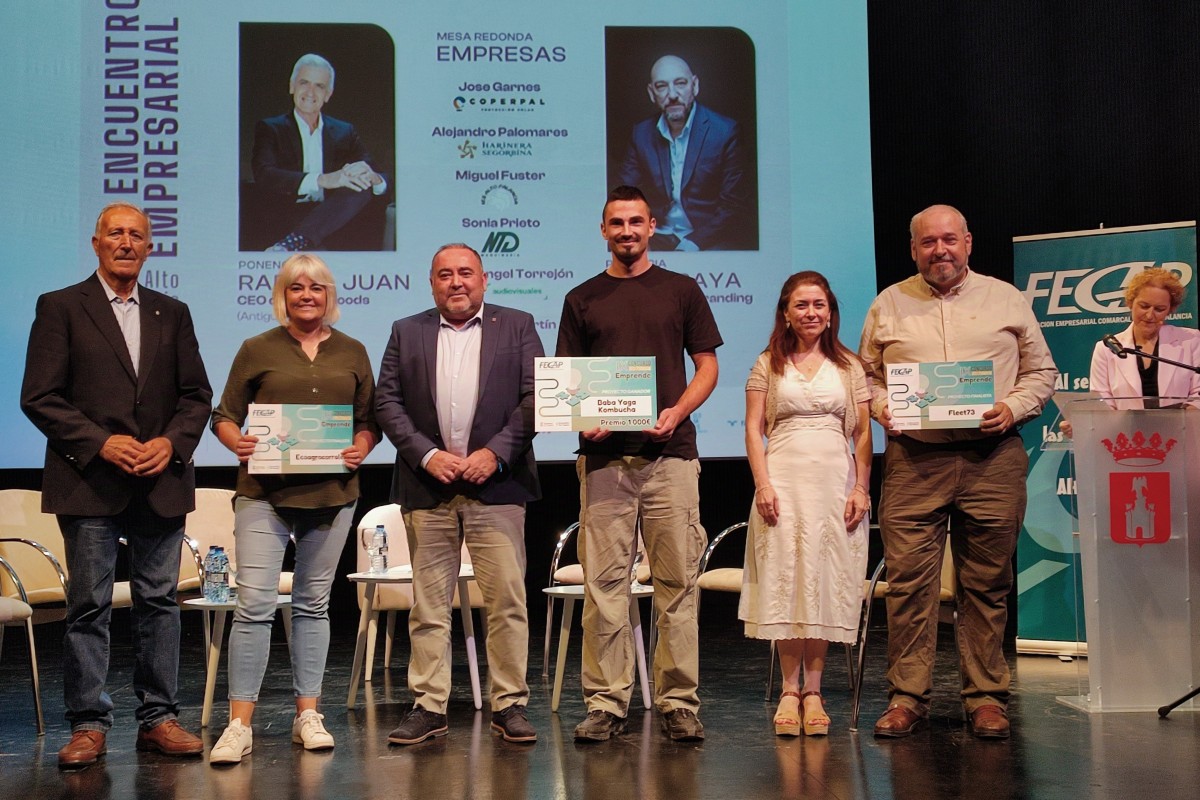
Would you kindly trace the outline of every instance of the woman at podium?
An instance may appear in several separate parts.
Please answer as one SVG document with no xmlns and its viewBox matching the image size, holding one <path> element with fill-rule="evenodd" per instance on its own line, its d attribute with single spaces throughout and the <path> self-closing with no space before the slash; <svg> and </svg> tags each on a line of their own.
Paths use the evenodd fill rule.
<svg viewBox="0 0 1200 800">
<path fill-rule="evenodd" d="M 1097 343 L 1093 353 L 1090 372 L 1090 388 L 1102 398 L 1113 399 L 1112 404 L 1119 409 L 1158 408 L 1158 400 L 1120 399 L 1112 398 L 1167 398 L 1200 397 L 1200 373 L 1126 352 L 1123 348 L 1134 348 L 1152 355 L 1190 365 L 1200 364 L 1200 331 L 1165 324 L 1166 318 L 1180 306 L 1184 298 L 1184 287 L 1174 273 L 1161 267 L 1141 271 L 1131 279 L 1126 289 L 1125 299 L 1131 313 L 1131 323 L 1126 329 Z"/>
</svg>

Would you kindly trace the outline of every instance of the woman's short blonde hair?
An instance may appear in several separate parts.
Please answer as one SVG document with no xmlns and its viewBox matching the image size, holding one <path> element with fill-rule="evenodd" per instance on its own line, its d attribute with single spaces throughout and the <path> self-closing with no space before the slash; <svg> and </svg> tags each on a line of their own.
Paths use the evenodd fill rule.
<svg viewBox="0 0 1200 800">
<path fill-rule="evenodd" d="M 1150 268 L 1142 271 L 1131 278 L 1125 290 L 1125 301 L 1131 311 L 1133 304 L 1138 295 L 1146 288 L 1150 287 L 1164 289 L 1170 296 L 1170 312 L 1174 312 L 1183 302 L 1185 290 L 1177 276 L 1171 271 L 1161 268 Z"/>
<path fill-rule="evenodd" d="M 281 325 L 287 326 L 288 322 L 286 299 L 287 288 L 301 277 L 307 277 L 314 283 L 324 286 L 326 290 L 326 306 L 323 323 L 330 326 L 340 319 L 340 310 L 338 305 L 336 285 L 328 267 L 322 259 L 317 256 L 306 253 L 298 253 L 285 260 L 276 278 L 272 292 L 272 302 L 274 315 Z"/>
</svg>

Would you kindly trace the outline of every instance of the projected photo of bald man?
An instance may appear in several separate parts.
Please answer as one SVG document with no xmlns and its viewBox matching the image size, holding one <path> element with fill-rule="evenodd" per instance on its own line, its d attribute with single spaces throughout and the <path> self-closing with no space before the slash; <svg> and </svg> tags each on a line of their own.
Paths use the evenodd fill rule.
<svg viewBox="0 0 1200 800">
<path fill-rule="evenodd" d="M 742 32 L 729 28 L 607 28 L 606 33 L 609 92 L 609 145 L 610 183 L 639 186 L 648 199 L 658 227 L 650 245 L 654 251 L 753 250 L 758 248 L 756 157 L 754 145 L 754 74 L 752 45 Z M 744 58 L 736 51 L 749 49 Z"/>
</svg>

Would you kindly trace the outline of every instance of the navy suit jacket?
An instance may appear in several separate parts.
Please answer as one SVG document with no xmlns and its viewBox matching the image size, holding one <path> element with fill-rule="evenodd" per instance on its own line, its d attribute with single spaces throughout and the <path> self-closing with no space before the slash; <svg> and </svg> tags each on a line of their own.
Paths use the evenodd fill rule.
<svg viewBox="0 0 1200 800">
<path fill-rule="evenodd" d="M 135 374 L 124 337 L 97 274 L 81 283 L 40 296 L 31 332 L 21 395 L 21 409 L 47 438 L 42 495 L 42 509 L 48 513 L 90 516 L 112 516 L 123 510 L 135 493 L 146 493 L 150 507 L 162 517 L 182 516 L 194 508 L 194 476 L 192 456 L 208 421 L 212 393 L 204 368 L 188 307 L 183 302 L 139 286 L 141 343 L 138 370 Z M 130 476 L 98 455 L 106 440 L 114 434 L 129 435 L 142 442 L 161 436 L 169 439 L 175 451 L 165 471 L 152 478 Z"/>
<path fill-rule="evenodd" d="M 288 197 L 294 201 L 305 174 L 303 170 L 303 151 L 299 128 L 293 112 L 261 120 L 255 126 L 252 156 L 252 169 L 256 183 L 271 193 Z M 353 125 L 323 114 L 324 127 L 322 135 L 323 173 L 336 171 L 349 162 L 365 161 L 378 173 Z"/>
<path fill-rule="evenodd" d="M 461 480 L 446 486 L 423 470 L 420 461 L 433 448 L 446 449 L 437 416 L 436 393 L 437 343 L 441 315 L 435 308 L 395 322 L 382 362 L 376 389 L 376 420 L 397 450 L 391 500 L 408 509 L 431 508 L 460 494 L 476 498 L 487 504 L 522 504 L 541 497 L 532 444 L 534 433 L 534 360 L 544 355 L 532 316 L 526 312 L 485 303 L 482 319 L 479 394 L 468 445 L 470 453 L 486 446 L 505 462 L 506 468 L 479 486 Z"/>
<path fill-rule="evenodd" d="M 756 239 L 753 220 L 748 218 L 744 157 L 740 143 L 738 122 L 696 103 L 682 175 L 681 203 L 695 231 L 688 238 L 701 249 L 750 249 Z M 653 216 L 661 223 L 665 221 L 671 198 L 671 166 L 669 146 L 657 128 L 659 116 L 636 124 L 618 179 L 619 183 L 639 187 L 646 196 Z"/>
</svg>

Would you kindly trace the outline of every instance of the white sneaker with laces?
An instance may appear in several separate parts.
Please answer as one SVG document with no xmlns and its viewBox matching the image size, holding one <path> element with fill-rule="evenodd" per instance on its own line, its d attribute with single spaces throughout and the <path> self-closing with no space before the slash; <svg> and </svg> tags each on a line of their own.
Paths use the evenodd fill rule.
<svg viewBox="0 0 1200 800">
<path fill-rule="evenodd" d="M 293 743 L 302 744 L 306 750 L 326 750 L 334 748 L 334 739 L 322 723 L 323 715 L 311 709 L 305 709 L 294 721 L 292 735 Z"/>
<path fill-rule="evenodd" d="M 239 719 L 232 719 L 227 727 L 211 750 L 209 760 L 210 764 L 228 764 L 239 763 L 243 757 L 251 752 L 253 739 L 251 726 L 244 726 Z"/>
</svg>

